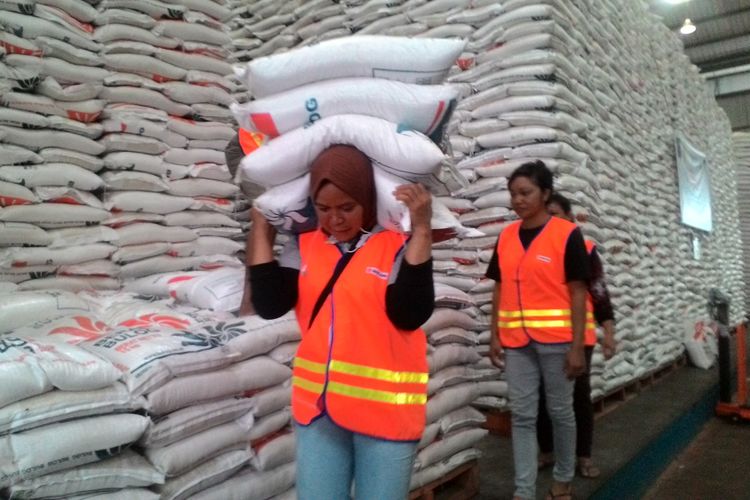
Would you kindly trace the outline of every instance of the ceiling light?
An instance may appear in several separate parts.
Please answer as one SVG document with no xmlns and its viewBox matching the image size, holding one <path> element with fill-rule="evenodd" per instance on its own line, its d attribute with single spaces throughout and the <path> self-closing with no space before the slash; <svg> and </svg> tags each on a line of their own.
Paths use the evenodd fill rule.
<svg viewBox="0 0 750 500">
<path fill-rule="evenodd" d="M 664 2 L 670 4 L 674 5 L 688 2 L 689 0 L 664 0 Z"/>
<path fill-rule="evenodd" d="M 686 18 L 682 26 L 679 31 L 681 34 L 685 35 L 689 35 L 695 32 L 697 28 L 696 27 L 689 18 Z"/>
</svg>

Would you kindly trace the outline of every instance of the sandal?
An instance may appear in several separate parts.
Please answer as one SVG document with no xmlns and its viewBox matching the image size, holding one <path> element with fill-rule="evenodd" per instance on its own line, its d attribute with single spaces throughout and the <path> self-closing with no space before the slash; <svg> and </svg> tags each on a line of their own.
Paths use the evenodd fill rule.
<svg viewBox="0 0 750 500">
<path fill-rule="evenodd" d="M 553 500 L 557 499 L 562 500 L 573 500 L 573 491 L 571 486 L 567 491 L 555 494 L 553 492 L 552 488 L 549 489 L 547 495 L 545 496 L 545 500 Z"/>
<path fill-rule="evenodd" d="M 597 478 L 601 475 L 600 469 L 596 467 L 590 459 L 579 459 L 576 467 L 576 471 L 579 476 L 584 478 L 591 479 Z"/>
</svg>

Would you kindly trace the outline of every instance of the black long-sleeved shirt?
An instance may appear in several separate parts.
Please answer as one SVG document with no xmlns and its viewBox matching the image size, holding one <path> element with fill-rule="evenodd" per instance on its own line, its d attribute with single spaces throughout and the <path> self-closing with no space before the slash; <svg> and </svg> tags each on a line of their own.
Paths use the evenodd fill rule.
<svg viewBox="0 0 750 500">
<path fill-rule="evenodd" d="M 430 317 L 434 309 L 434 288 L 431 259 L 421 264 L 413 265 L 399 257 L 398 265 L 393 267 L 396 274 L 386 288 L 386 313 L 393 325 L 400 329 L 409 331 L 417 329 Z M 282 265 L 277 261 L 250 266 L 249 271 L 252 303 L 257 313 L 263 318 L 272 319 L 283 315 L 295 306 L 298 296 L 298 282 L 299 270 L 295 267 L 298 257 L 298 249 L 294 241 L 283 252 L 282 259 L 286 265 Z"/>
</svg>

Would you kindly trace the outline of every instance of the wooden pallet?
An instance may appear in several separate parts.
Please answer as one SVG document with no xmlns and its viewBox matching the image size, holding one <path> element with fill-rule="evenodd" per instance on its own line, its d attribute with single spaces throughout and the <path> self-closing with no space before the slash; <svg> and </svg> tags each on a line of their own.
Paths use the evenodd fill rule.
<svg viewBox="0 0 750 500">
<path fill-rule="evenodd" d="M 595 417 L 598 418 L 612 411 L 625 402 L 636 397 L 645 388 L 655 383 L 667 375 L 686 365 L 686 357 L 682 355 L 670 363 L 658 368 L 623 386 L 613 390 L 593 401 L 595 414 Z"/>
<path fill-rule="evenodd" d="M 486 420 L 482 427 L 488 430 L 491 434 L 504 437 L 511 437 L 511 417 L 510 410 L 483 410 Z"/>
<path fill-rule="evenodd" d="M 479 464 L 477 460 L 473 460 L 462 465 L 440 478 L 412 491 L 409 496 L 409 500 L 469 500 L 478 495 L 479 489 Z"/>
</svg>

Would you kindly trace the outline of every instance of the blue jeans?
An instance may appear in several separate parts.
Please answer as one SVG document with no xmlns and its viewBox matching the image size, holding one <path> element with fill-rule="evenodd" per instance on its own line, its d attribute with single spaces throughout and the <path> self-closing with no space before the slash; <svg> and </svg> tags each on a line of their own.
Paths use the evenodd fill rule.
<svg viewBox="0 0 750 500">
<path fill-rule="evenodd" d="M 350 431 L 335 424 L 326 414 L 306 426 L 295 424 L 297 465 L 296 487 L 298 500 L 345 500 L 350 498 L 353 480 L 356 500 L 403 500 L 407 498 L 410 488 L 410 479 L 418 441 L 391 441 L 367 436 Z"/>
<path fill-rule="evenodd" d="M 573 395 L 574 381 L 567 379 L 564 371 L 566 355 L 571 344 L 543 344 L 532 341 L 523 348 L 505 349 L 505 366 L 508 385 L 512 424 L 512 439 L 515 475 L 515 496 L 526 499 L 536 499 L 537 459 L 537 451 L 536 424 L 538 411 L 540 380 L 544 381 L 547 409 L 553 425 L 555 460 L 553 476 L 557 482 L 571 482 L 575 472 L 576 427 L 573 406 Z"/>
</svg>

